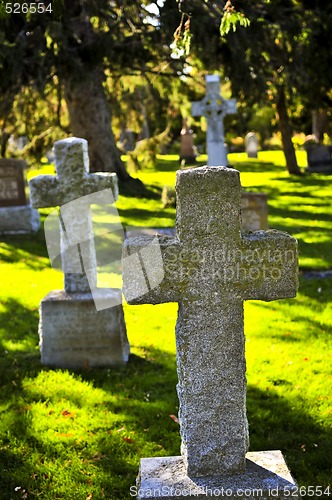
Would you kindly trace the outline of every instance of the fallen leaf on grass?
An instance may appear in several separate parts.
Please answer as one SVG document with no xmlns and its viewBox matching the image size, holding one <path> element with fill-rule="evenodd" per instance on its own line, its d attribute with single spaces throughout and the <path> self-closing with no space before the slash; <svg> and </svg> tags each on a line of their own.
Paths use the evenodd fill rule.
<svg viewBox="0 0 332 500">
<path fill-rule="evenodd" d="M 107 457 L 107 455 L 103 455 L 98 453 L 95 453 L 91 458 L 92 460 L 97 461 L 101 460 Z"/>
<path fill-rule="evenodd" d="M 132 439 L 128 437 L 122 437 L 123 440 L 129 443 L 134 443 L 136 442 Z"/>
<path fill-rule="evenodd" d="M 56 432 L 56 434 L 55 432 L 56 436 L 61 437 L 71 437 L 75 434 L 71 433 L 60 433 Z"/>
<path fill-rule="evenodd" d="M 179 419 L 174 415 L 169 415 L 169 416 L 172 420 L 178 424 L 180 424 Z"/>
<path fill-rule="evenodd" d="M 77 415 L 76 414 L 75 412 L 70 412 L 70 411 L 66 409 L 61 412 L 61 413 L 64 417 L 73 418 Z"/>
</svg>

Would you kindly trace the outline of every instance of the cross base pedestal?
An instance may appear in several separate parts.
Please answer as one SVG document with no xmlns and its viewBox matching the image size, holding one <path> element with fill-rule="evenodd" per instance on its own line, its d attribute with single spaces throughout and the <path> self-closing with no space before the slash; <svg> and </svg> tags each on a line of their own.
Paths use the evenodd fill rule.
<svg viewBox="0 0 332 500">
<path fill-rule="evenodd" d="M 110 303 L 113 298 L 119 304 L 112 307 L 98 311 L 97 310 L 91 293 L 76 293 L 70 294 L 63 291 L 52 291 L 43 299 L 40 305 L 40 317 L 39 328 L 41 359 L 41 363 L 53 367 L 75 369 L 120 365 L 128 361 L 130 348 L 127 338 L 123 310 L 121 302 L 121 289 L 100 289 L 101 297 Z"/>
<path fill-rule="evenodd" d="M 191 498 L 199 499 L 214 498 L 235 499 L 252 498 L 257 500 L 298 498 L 296 484 L 291 475 L 281 452 L 277 450 L 273 451 L 249 452 L 246 456 L 246 472 L 241 474 L 217 476 L 218 477 L 189 478 L 186 474 L 182 457 L 141 458 L 140 470 L 136 487 L 132 487 L 131 491 L 136 488 L 137 498 L 141 500 L 156 498 L 161 498 L 165 500 L 179 500 Z"/>
</svg>

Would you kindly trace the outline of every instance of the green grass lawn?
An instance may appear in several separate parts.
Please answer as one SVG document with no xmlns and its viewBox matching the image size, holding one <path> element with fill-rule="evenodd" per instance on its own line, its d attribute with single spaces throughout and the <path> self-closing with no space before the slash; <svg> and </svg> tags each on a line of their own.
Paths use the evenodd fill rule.
<svg viewBox="0 0 332 500">
<path fill-rule="evenodd" d="M 177 415 L 175 344 L 174 330 L 177 311 L 175 303 L 156 306 L 124 306 L 132 355 L 127 367 L 80 371 L 52 370 L 40 365 L 38 342 L 38 308 L 40 300 L 51 290 L 63 287 L 61 273 L 50 267 L 42 230 L 35 236 L 3 237 L 0 243 L 1 275 L 0 310 L 0 413 L 0 500 L 23 499 L 73 500 L 128 499 L 137 474 L 140 457 L 178 455 L 180 442 L 178 425 L 171 416 Z M 258 160 L 247 160 L 244 154 L 230 154 L 231 162 L 241 173 L 241 182 L 245 189 L 268 192 L 270 227 L 287 231 L 298 238 L 301 270 L 300 287 L 296 299 L 268 303 L 250 301 L 245 304 L 245 320 L 250 440 L 250 450 L 281 449 L 299 485 L 329 487 L 332 496 L 332 409 L 331 404 L 332 364 L 332 278 L 306 278 L 302 271 L 332 269 L 332 177 L 319 175 L 290 177 L 285 173 L 283 157 L 280 152 L 260 152 Z M 175 185 L 176 157 L 164 156 L 158 159 L 157 169 L 137 173 L 149 189 L 149 197 L 121 196 L 117 204 L 122 223 L 129 226 L 169 227 L 174 224 L 175 210 L 161 208 L 160 192 L 163 185 Z M 299 152 L 299 164 L 305 165 L 304 155 Z M 43 218 L 50 210 L 42 210 Z"/>
</svg>

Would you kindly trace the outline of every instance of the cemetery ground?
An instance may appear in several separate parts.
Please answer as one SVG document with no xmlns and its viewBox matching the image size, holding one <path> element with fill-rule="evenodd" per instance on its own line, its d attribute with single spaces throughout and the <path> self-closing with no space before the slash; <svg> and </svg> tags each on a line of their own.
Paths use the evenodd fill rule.
<svg viewBox="0 0 332 500">
<path fill-rule="evenodd" d="M 43 234 L 42 229 L 34 236 L 1 237 L 0 245 L 1 273 L 0 323 L 0 376 L 1 384 L 0 407 L 0 499 L 104 499 L 119 500 L 132 498 L 140 457 L 179 455 L 180 440 L 177 413 L 175 346 L 174 330 L 176 317 L 176 304 L 133 306 L 124 305 L 131 355 L 129 363 L 123 367 L 73 371 L 48 368 L 40 365 L 38 343 L 38 307 L 41 299 L 51 290 L 63 288 L 63 274 L 50 267 Z M 267 303 L 256 301 L 245 302 L 245 324 L 248 392 L 247 405 L 250 430 L 250 451 L 282 449 L 292 473 L 300 486 L 319 486 L 317 498 L 332 497 L 332 409 L 331 405 L 332 321 L 332 276 L 322 277 L 319 272 L 332 270 L 332 176 L 316 175 L 290 178 L 285 171 L 282 152 L 259 152 L 259 158 L 248 160 L 244 154 L 231 154 L 230 161 L 241 173 L 241 183 L 247 190 L 268 192 L 269 227 L 289 232 L 299 240 L 300 287 L 296 298 Z M 162 185 L 174 185 L 178 162 L 175 156 L 161 156 L 155 169 L 137 173 L 150 191 L 150 198 L 121 196 L 117 204 L 122 223 L 128 226 L 169 227 L 174 224 L 175 208 L 161 208 L 160 196 Z M 53 172 L 48 166 L 30 175 Z M 305 166 L 304 153 L 299 152 L 299 164 Z M 43 218 L 51 211 L 44 209 L 40 212 Z"/>
</svg>

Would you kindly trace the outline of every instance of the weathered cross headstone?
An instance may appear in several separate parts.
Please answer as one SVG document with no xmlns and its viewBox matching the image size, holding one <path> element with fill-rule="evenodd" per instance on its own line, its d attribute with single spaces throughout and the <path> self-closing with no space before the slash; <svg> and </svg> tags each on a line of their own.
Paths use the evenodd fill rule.
<svg viewBox="0 0 332 500">
<path fill-rule="evenodd" d="M 117 178 L 115 174 L 104 173 L 90 174 L 87 143 L 84 139 L 72 138 L 56 142 L 54 147 L 57 176 L 47 175 L 37 176 L 29 181 L 33 206 L 39 208 L 60 206 L 60 252 L 65 279 L 65 291 L 50 292 L 41 303 L 39 326 L 42 363 L 54 366 L 77 368 L 88 366 L 102 366 L 122 363 L 128 360 L 129 350 L 121 300 L 121 290 L 113 289 L 97 289 L 97 265 L 90 203 L 103 203 L 103 194 L 109 189 L 113 194 L 111 201 L 116 200 L 118 195 Z M 109 307 L 96 309 L 95 300 L 98 294 L 99 303 L 107 303 Z"/>
<path fill-rule="evenodd" d="M 182 439 L 181 457 L 168 457 L 142 460 L 138 482 L 139 491 L 138 498 L 171 498 L 171 488 L 178 490 L 176 498 L 186 498 L 189 490 L 197 494 L 204 488 L 229 488 L 233 491 L 226 497 L 237 498 L 236 490 L 244 488 L 248 491 L 260 487 L 264 493 L 261 498 L 270 498 L 269 489 L 278 487 L 281 496 L 282 488 L 294 485 L 280 452 L 248 453 L 248 428 L 246 416 L 246 390 L 245 347 L 243 324 L 243 301 L 249 299 L 269 301 L 297 295 L 297 241 L 286 233 L 275 231 L 262 231 L 241 235 L 240 220 L 241 190 L 238 171 L 222 167 L 202 167 L 177 172 L 177 237 L 162 236 L 158 238 L 136 237 L 125 241 L 123 265 L 124 295 L 130 304 L 155 304 L 174 301 L 179 303 L 176 333 L 180 430 Z M 164 260 L 160 270 L 158 251 Z M 159 491 L 154 497 L 150 491 Z"/>
<path fill-rule="evenodd" d="M 206 75 L 206 95 L 201 101 L 192 103 L 192 116 L 204 116 L 207 120 L 207 144 L 208 166 L 227 166 L 227 153 L 225 145 L 224 128 L 223 121 L 226 115 L 231 114 L 235 114 L 237 111 L 235 99 L 224 100 L 220 95 L 220 79 L 218 75 Z"/>
<path fill-rule="evenodd" d="M 40 225 L 40 219 L 38 211 L 33 209 L 26 199 L 25 188 L 24 169 L 27 169 L 26 161 L 13 159 L 0 159 L 0 234 L 17 234 L 32 233 L 38 230 Z"/>
<path fill-rule="evenodd" d="M 258 148 L 259 142 L 257 134 L 253 132 L 249 132 L 245 137 L 245 148 L 248 158 L 257 158 L 258 156 Z"/>
</svg>

